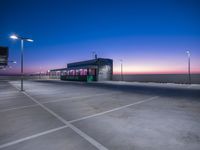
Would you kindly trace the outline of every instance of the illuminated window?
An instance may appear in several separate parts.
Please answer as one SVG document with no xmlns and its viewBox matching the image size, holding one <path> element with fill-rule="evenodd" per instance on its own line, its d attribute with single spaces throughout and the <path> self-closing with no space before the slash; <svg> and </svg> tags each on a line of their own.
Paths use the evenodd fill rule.
<svg viewBox="0 0 200 150">
<path fill-rule="evenodd" d="M 75 75 L 75 70 L 70 70 L 70 75 L 74 75 L 73 76 Z"/>
<path fill-rule="evenodd" d="M 87 75 L 87 69 L 83 69 L 83 75 Z"/>
<path fill-rule="evenodd" d="M 76 75 L 80 75 L 80 72 L 78 68 L 76 71 Z"/>
<path fill-rule="evenodd" d="M 95 69 L 89 69 L 89 75 L 95 75 Z"/>
</svg>

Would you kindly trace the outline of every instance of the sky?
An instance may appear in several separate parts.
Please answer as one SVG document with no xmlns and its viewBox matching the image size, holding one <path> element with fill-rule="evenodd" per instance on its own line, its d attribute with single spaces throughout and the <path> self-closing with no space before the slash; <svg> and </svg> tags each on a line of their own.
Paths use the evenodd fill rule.
<svg viewBox="0 0 200 150">
<path fill-rule="evenodd" d="M 26 73 L 31 73 L 44 72 L 50 69 L 61 68 L 66 67 L 67 63 L 91 59 L 93 58 L 92 52 L 96 52 L 98 57 L 109 58 L 113 59 L 114 65 L 114 73 L 120 73 L 120 60 L 122 60 L 124 73 L 130 74 L 169 73 L 187 73 L 187 56 L 186 51 L 189 50 L 191 54 L 191 73 L 200 73 L 200 4 L 200 0 L 0 0 L 1 11 L 0 12 L 0 46 L 9 46 L 9 59 L 17 62 L 17 64 L 9 64 L 11 67 L 4 70 L 0 70 L 0 74 L 9 73 L 15 74 L 20 72 L 20 41 L 9 39 L 10 35 L 15 34 L 33 39 L 34 43 L 25 42 L 24 49 L 24 69 Z"/>
</svg>

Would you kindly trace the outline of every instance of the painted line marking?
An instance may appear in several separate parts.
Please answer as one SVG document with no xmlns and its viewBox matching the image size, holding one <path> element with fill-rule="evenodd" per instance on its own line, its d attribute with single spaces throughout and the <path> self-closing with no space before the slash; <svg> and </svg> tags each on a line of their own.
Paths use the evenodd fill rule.
<svg viewBox="0 0 200 150">
<path fill-rule="evenodd" d="M 54 103 L 54 102 L 67 101 L 75 99 L 86 98 L 90 98 L 98 96 L 106 95 L 110 95 L 119 93 L 121 92 L 113 92 L 111 93 L 105 93 L 93 95 L 87 96 L 68 97 L 68 99 L 55 100 L 46 102 L 41 102 L 41 104 Z M 38 104 L 32 104 L 34 105 L 29 105 L 16 107 L 12 107 L 7 109 L 4 109 L 0 110 L 0 112 L 4 112 L 8 111 L 21 109 L 26 108 L 32 107 L 39 106 Z"/>
<path fill-rule="evenodd" d="M 63 98 L 59 100 L 55 100 L 46 102 L 42 102 L 42 104 L 51 103 L 57 102 L 70 100 L 74 99 L 89 98 L 101 96 L 105 95 L 120 94 L 120 92 L 111 92 L 109 93 L 101 93 L 93 95 L 83 96 L 68 97 L 63 97 Z M 63 99 L 66 98 L 68 99 Z"/>
<path fill-rule="evenodd" d="M 85 133 L 73 125 L 71 124 L 60 116 L 54 112 L 50 109 L 46 107 L 46 106 L 42 104 L 32 97 L 27 93 L 25 92 L 21 92 L 24 94 L 28 97 L 33 101 L 39 105 L 45 110 L 51 114 L 59 120 L 65 124 L 74 131 L 80 136 L 82 137 L 94 146 L 100 150 L 109 150 L 101 144 L 91 137 L 89 136 Z M 19 90 L 18 87 L 17 89 Z"/>
<path fill-rule="evenodd" d="M 9 109 L 4 109 L 0 110 L 0 112 L 4 112 L 12 110 L 15 110 L 27 108 L 38 106 L 38 104 L 32 104 L 34 105 L 29 105 L 16 107 L 8 108 Z"/>
<path fill-rule="evenodd" d="M 69 127 L 66 125 L 64 126 L 63 126 L 56 128 L 52 129 L 42 132 L 36 134 L 23 138 L 10 142 L 9 142 L 5 144 L 0 145 L 0 149 L 5 148 L 9 146 L 13 146 L 12 145 L 20 143 L 28 140 L 33 139 L 40 136 L 48 134 L 53 132 L 58 131 L 60 130 Z"/>
<path fill-rule="evenodd" d="M 94 117 L 106 114 L 112 112 L 126 108 L 132 106 L 146 102 L 153 100 L 159 97 L 160 96 L 155 96 L 153 97 L 142 100 L 141 100 L 137 102 L 136 102 L 126 105 L 119 107 L 106 111 L 102 112 L 92 115 L 84 117 L 69 121 L 69 123 L 72 123 L 83 120 Z"/>
<path fill-rule="evenodd" d="M 10 92 L 4 91 L 0 91 L 1 96 L 5 96 L 11 94 L 15 94 L 16 92 L 16 94 L 20 92 L 16 91 L 8 91 Z"/>
<path fill-rule="evenodd" d="M 48 108 L 36 100 L 28 94 L 25 92 L 21 92 L 23 93 L 28 97 L 39 105 L 48 112 L 54 116 L 59 120 L 65 124 L 73 130 L 79 135 L 85 139 L 93 145 L 100 150 L 109 150 L 106 148 L 98 142 L 83 132 L 79 129 L 75 127 L 75 126 L 71 124 L 67 121 Z"/>
<path fill-rule="evenodd" d="M 40 106 L 51 114 L 55 116 L 58 119 L 65 124 L 67 125 L 62 127 L 69 127 L 82 137 L 86 139 L 89 142 L 99 149 L 104 150 L 109 150 L 95 140 L 83 132 L 79 129 L 75 127 L 75 126 L 70 123 L 72 123 L 83 120 L 94 117 L 102 115 L 119 110 L 132 106 L 146 102 L 153 100 L 159 97 L 160 96 L 155 96 L 136 102 L 126 105 L 119 107 L 106 111 L 92 115 L 88 116 L 73 120 L 69 121 L 67 121 L 58 115 L 48 108 L 46 107 L 41 103 L 36 100 L 28 94 L 25 92 L 21 92 L 24 94 Z M 45 130 L 44 134 L 43 133 L 43 132 L 32 136 L 17 140 L 9 143 L 3 144 L 4 148 L 5 147 L 22 142 L 26 140 L 41 136 L 42 135 L 44 135 L 46 133 L 47 134 L 52 132 L 50 130 L 46 131 Z M 20 90 L 20 89 L 14 86 L 16 89 Z M 55 131 L 56 131 L 61 129 L 57 129 L 56 127 Z M 13 86 L 12 83 L 11 85 Z M 1 148 L 2 144 L 0 147 Z M 55 129 L 51 129 L 53 130 Z M 54 131 L 52 131 L 53 133 Z"/>
</svg>

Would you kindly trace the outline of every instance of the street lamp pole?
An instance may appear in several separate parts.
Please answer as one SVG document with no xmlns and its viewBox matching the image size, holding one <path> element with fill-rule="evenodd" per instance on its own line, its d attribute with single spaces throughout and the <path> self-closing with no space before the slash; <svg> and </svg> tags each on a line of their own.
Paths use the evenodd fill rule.
<svg viewBox="0 0 200 150">
<path fill-rule="evenodd" d="M 24 53 L 23 55 L 24 51 L 23 53 L 24 49 L 24 41 L 31 42 L 33 42 L 33 40 L 29 38 L 22 37 L 15 35 L 11 35 L 10 38 L 12 39 L 16 39 L 14 40 L 18 39 L 21 40 L 21 91 L 24 91 L 23 86 L 24 73 L 23 72 L 23 59 L 24 55 L 23 57 Z"/>
<path fill-rule="evenodd" d="M 41 79 L 41 70 L 42 68 L 40 66 L 39 75 L 39 79 Z"/>
<path fill-rule="evenodd" d="M 190 51 L 185 52 L 187 53 L 188 57 L 188 83 L 191 84 L 191 79 L 190 66 L 190 55 L 191 57 Z"/>
<path fill-rule="evenodd" d="M 23 54 L 24 42 L 22 38 L 21 41 L 21 91 L 25 90 L 23 88 L 23 80 L 24 76 L 23 69 Z"/>
</svg>

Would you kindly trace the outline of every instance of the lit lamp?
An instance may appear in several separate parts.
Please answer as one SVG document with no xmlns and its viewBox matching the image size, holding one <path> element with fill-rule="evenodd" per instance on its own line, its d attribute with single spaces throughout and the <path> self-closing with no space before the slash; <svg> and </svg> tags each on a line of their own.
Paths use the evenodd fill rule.
<svg viewBox="0 0 200 150">
<path fill-rule="evenodd" d="M 33 42 L 33 40 L 29 38 L 22 37 L 14 34 L 15 35 L 11 35 L 10 38 L 16 40 L 21 40 L 21 91 L 23 91 L 23 55 L 24 41 L 31 42 Z"/>
</svg>

